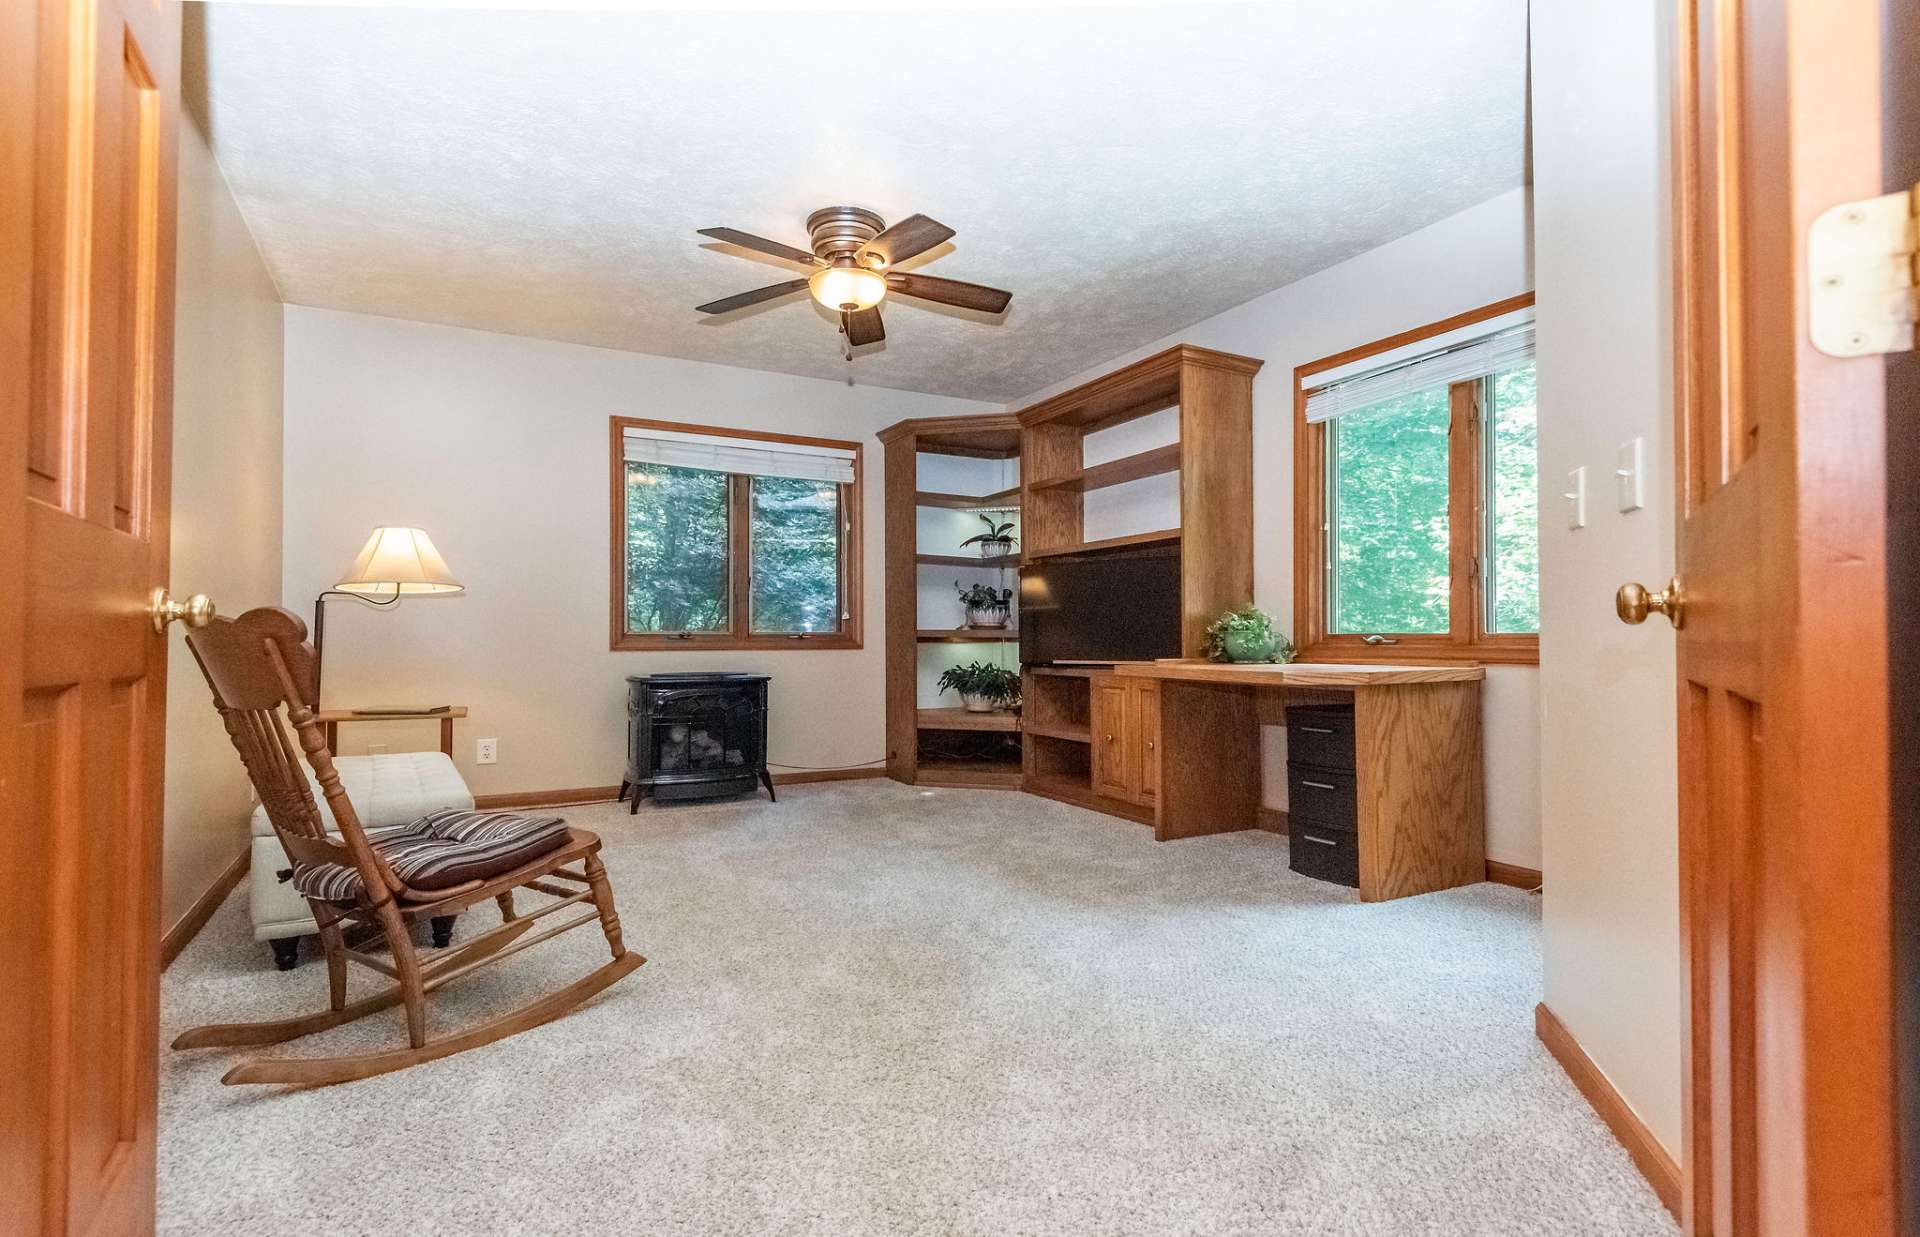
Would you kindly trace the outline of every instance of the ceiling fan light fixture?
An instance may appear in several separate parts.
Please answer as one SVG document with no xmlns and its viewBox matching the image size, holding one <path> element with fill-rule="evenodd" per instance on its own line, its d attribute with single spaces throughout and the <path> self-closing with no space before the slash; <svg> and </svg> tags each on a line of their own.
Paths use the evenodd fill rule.
<svg viewBox="0 0 1920 1237">
<path fill-rule="evenodd" d="M 817 271 L 809 280 L 810 291 L 815 300 L 831 310 L 852 312 L 869 308 L 879 303 L 886 294 L 887 286 L 884 278 L 873 271 L 853 266 L 834 266 Z"/>
</svg>

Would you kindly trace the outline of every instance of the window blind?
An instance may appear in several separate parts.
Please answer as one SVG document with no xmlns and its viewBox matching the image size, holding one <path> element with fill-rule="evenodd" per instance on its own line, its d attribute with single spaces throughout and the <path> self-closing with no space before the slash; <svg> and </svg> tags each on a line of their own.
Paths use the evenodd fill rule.
<svg viewBox="0 0 1920 1237">
<path fill-rule="evenodd" d="M 775 442 L 678 431 L 629 428 L 622 433 L 625 461 L 735 474 L 803 479 L 850 485 L 854 480 L 854 451 L 847 448 Z"/>
<path fill-rule="evenodd" d="M 1400 356 L 1356 373 L 1343 374 L 1306 390 L 1306 418 L 1309 423 L 1324 423 L 1355 411 L 1419 392 L 1482 376 L 1531 361 L 1534 355 L 1534 323 L 1529 320 L 1471 338 L 1432 346 L 1414 356 Z"/>
</svg>

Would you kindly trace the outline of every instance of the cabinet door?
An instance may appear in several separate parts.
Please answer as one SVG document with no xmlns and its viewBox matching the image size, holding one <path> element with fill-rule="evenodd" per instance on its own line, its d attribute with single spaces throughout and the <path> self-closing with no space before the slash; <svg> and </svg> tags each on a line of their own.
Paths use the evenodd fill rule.
<svg viewBox="0 0 1920 1237">
<path fill-rule="evenodd" d="M 1136 746 L 1132 732 L 1134 693 L 1128 685 L 1111 675 L 1099 675 L 1092 680 L 1092 783 L 1097 793 L 1113 798 L 1132 801 L 1138 781 Z"/>
<path fill-rule="evenodd" d="M 1160 737 L 1160 699 L 1159 684 L 1149 680 L 1137 680 L 1134 687 L 1133 716 L 1136 743 L 1138 779 L 1134 801 L 1144 806 L 1153 806 L 1156 800 L 1160 777 L 1159 741 Z"/>
</svg>

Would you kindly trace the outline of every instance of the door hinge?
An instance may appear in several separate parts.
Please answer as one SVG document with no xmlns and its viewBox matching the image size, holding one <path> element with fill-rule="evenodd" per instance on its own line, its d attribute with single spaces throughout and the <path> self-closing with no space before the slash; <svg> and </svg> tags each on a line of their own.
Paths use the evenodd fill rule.
<svg viewBox="0 0 1920 1237">
<path fill-rule="evenodd" d="M 1822 213 L 1811 226 L 1808 244 L 1810 287 L 1810 336 L 1815 347 L 1830 356 L 1851 357 L 1914 350 L 1916 317 L 1920 317 L 1920 270 L 1915 255 L 1920 246 L 1920 224 L 1916 218 L 1920 185 L 1911 190 L 1841 204 Z"/>
</svg>

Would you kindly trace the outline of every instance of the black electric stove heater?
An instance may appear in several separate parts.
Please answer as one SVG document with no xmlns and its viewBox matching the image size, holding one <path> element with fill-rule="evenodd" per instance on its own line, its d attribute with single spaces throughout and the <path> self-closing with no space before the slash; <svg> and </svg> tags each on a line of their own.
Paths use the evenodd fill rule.
<svg viewBox="0 0 1920 1237">
<path fill-rule="evenodd" d="M 768 675 L 688 672 L 628 677 L 629 755 L 620 795 L 623 801 L 631 794 L 630 814 L 636 810 L 643 793 L 649 791 L 657 802 L 725 797 L 754 792 L 763 784 L 771 800 L 776 798 L 766 762 Z"/>
</svg>

